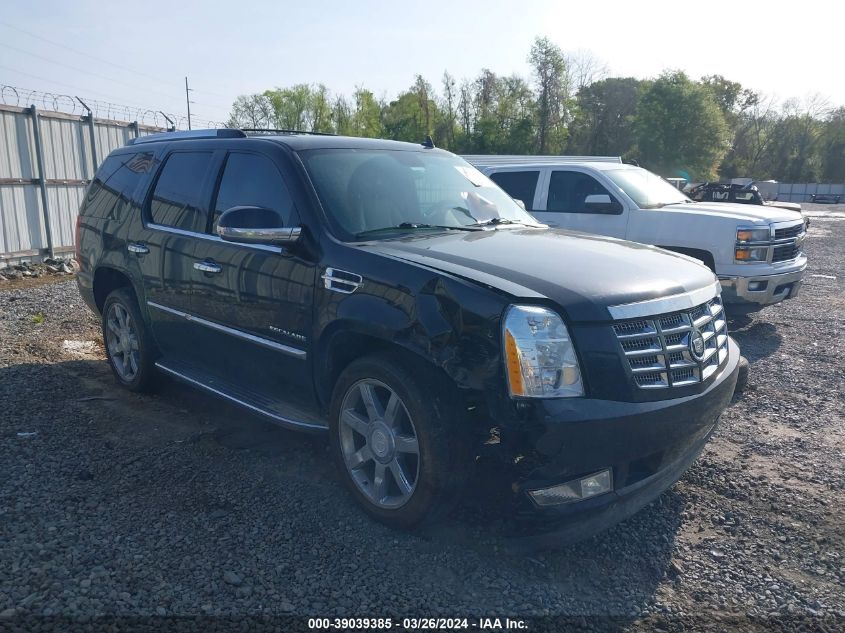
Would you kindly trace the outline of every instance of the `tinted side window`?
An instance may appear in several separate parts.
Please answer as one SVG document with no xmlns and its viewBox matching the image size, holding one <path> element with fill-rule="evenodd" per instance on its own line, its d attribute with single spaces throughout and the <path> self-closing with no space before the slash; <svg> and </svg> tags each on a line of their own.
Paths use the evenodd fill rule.
<svg viewBox="0 0 845 633">
<path fill-rule="evenodd" d="M 237 206 L 257 206 L 274 210 L 280 216 L 283 227 L 292 225 L 293 202 L 281 175 L 273 162 L 267 157 L 259 154 L 231 153 L 228 157 L 220 184 L 214 209 L 214 224 L 216 225 L 219 216 L 228 209 Z"/>
<path fill-rule="evenodd" d="M 547 207 L 548 211 L 576 213 L 593 213 L 596 212 L 587 208 L 585 202 L 587 196 L 597 194 L 609 195 L 613 204 L 612 213 L 621 213 L 622 209 L 621 204 L 612 196 L 608 190 L 593 177 L 583 173 L 571 171 L 554 171 L 551 175 Z"/>
<path fill-rule="evenodd" d="M 527 210 L 531 210 L 533 203 L 537 184 L 539 176 L 539 171 L 512 171 L 510 172 L 500 172 L 492 174 L 490 178 L 513 198 L 522 201 L 525 205 Z"/>
<path fill-rule="evenodd" d="M 103 164 L 97 172 L 87 191 L 85 200 L 81 210 L 83 215 L 95 217 L 120 219 L 123 211 L 133 200 L 139 187 L 155 164 L 152 153 L 124 153 L 107 157 Z"/>
<path fill-rule="evenodd" d="M 155 223 L 195 232 L 205 232 L 207 213 L 202 199 L 203 187 L 212 158 L 212 152 L 178 152 L 172 154 L 167 158 L 154 190 L 150 208 L 151 219 Z"/>
</svg>

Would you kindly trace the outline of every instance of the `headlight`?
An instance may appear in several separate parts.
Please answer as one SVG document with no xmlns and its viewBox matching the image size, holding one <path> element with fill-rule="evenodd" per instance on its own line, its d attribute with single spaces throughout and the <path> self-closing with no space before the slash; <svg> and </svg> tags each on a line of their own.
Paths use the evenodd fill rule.
<svg viewBox="0 0 845 633">
<path fill-rule="evenodd" d="M 769 228 L 751 229 L 747 229 L 741 228 L 737 230 L 737 243 L 766 242 L 771 241 L 771 233 Z"/>
<path fill-rule="evenodd" d="M 741 262 L 763 262 L 767 261 L 768 251 L 768 247 L 737 247 L 735 250 L 735 260 Z"/>
<path fill-rule="evenodd" d="M 567 329 L 560 316 L 548 309 L 536 306 L 513 305 L 506 312 L 503 332 L 507 374 L 510 396 L 522 397 L 553 398 L 582 396 L 584 391 L 575 350 Z"/>
</svg>

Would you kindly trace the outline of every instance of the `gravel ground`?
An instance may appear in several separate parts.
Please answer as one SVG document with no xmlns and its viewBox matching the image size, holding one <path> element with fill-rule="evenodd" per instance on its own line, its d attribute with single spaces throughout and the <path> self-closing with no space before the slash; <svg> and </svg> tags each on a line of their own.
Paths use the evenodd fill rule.
<svg viewBox="0 0 845 633">
<path fill-rule="evenodd" d="M 721 426 L 702 456 L 680 482 L 649 507 L 613 529 L 560 551 L 515 556 L 504 538 L 465 508 L 441 527 L 414 534 L 396 533 L 366 519 L 343 489 L 321 439 L 284 431 L 209 397 L 168 381 L 157 395 L 133 395 L 116 388 L 104 359 L 97 320 L 82 304 L 73 281 L 0 288 L 0 629 L 80 628 L 94 616 L 113 616 L 112 626 L 196 624 L 197 619 L 170 620 L 173 616 L 207 616 L 201 629 L 223 621 L 226 628 L 244 629 L 233 617 L 252 616 L 252 628 L 262 623 L 291 630 L 274 616 L 532 616 L 531 629 L 569 627 L 627 630 L 742 629 L 845 628 L 845 473 L 845 368 L 845 217 L 827 205 L 814 215 L 807 246 L 811 265 L 800 297 L 729 325 L 752 365 L 749 388 L 723 415 Z"/>
</svg>

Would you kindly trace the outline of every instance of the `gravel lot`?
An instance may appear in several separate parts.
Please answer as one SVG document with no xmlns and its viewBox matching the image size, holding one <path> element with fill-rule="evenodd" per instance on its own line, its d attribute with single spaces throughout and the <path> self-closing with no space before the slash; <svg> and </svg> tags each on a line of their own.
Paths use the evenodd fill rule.
<svg viewBox="0 0 845 633">
<path fill-rule="evenodd" d="M 845 205 L 818 207 L 807 243 L 810 265 L 801 297 L 729 325 L 752 364 L 749 388 L 726 412 L 711 445 L 681 481 L 656 502 L 613 530 L 559 551 L 515 556 L 495 526 L 478 519 L 471 502 L 442 527 L 415 534 L 396 533 L 366 519 L 343 489 L 321 439 L 284 431 L 212 398 L 167 381 L 156 396 L 137 396 L 117 389 L 104 359 L 97 320 L 82 304 L 73 281 L 23 285 L 0 281 L 0 628 L 49 628 L 69 616 L 77 627 L 97 615 L 120 616 L 112 624 L 190 625 L 195 620 L 163 620 L 161 616 L 483 616 L 567 616 L 567 626 L 629 630 L 743 629 L 845 628 L 845 414 Z M 548 618 L 531 621 L 532 630 L 559 628 L 563 620 Z M 206 619 L 237 628 L 235 619 Z M 251 623 L 288 627 L 256 617 Z"/>
</svg>

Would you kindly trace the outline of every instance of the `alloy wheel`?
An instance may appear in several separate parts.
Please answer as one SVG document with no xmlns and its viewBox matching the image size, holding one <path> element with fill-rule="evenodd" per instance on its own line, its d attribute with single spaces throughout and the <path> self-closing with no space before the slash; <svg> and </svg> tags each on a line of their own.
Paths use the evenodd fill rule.
<svg viewBox="0 0 845 633">
<path fill-rule="evenodd" d="M 340 445 L 346 467 L 357 487 L 372 504 L 382 509 L 396 509 L 408 502 L 413 494 L 418 482 L 420 465 L 419 443 L 413 421 L 399 395 L 387 385 L 375 379 L 363 379 L 351 386 L 344 397 L 341 407 L 339 423 Z"/>
</svg>

